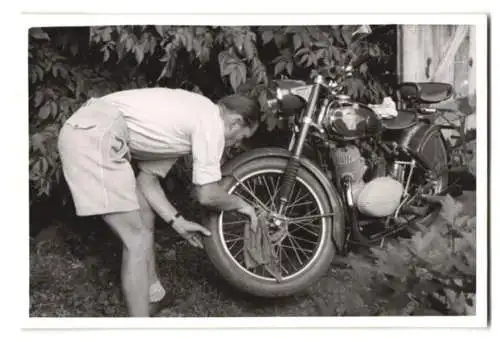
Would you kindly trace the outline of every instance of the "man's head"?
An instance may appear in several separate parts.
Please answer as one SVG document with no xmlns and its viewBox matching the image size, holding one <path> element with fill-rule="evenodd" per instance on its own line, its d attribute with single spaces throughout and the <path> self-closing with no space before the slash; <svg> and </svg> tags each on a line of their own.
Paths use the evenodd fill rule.
<svg viewBox="0 0 500 342">
<path fill-rule="evenodd" d="M 258 127 L 260 108 L 258 102 L 248 97 L 240 95 L 229 95 L 219 100 L 218 104 L 221 109 L 221 116 L 224 122 L 225 137 L 226 143 L 226 147 L 239 145 L 243 139 L 250 137 L 254 134 Z"/>
</svg>

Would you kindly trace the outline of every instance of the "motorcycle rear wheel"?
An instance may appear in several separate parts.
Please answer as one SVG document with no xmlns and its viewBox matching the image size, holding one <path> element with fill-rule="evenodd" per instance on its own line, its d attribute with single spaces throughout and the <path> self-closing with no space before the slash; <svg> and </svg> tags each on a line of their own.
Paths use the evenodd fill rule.
<svg viewBox="0 0 500 342">
<path fill-rule="evenodd" d="M 230 219 L 240 214 L 235 212 L 223 212 L 209 216 L 206 222 L 213 235 L 205 238 L 204 243 L 206 252 L 210 260 L 225 280 L 238 289 L 254 296 L 271 298 L 289 296 L 304 291 L 327 271 L 336 253 L 332 238 L 332 220 L 340 218 L 318 218 L 314 221 L 297 223 L 295 227 L 290 223 L 280 245 L 274 245 L 272 250 L 276 253 L 280 271 L 283 279 L 279 282 L 262 266 L 249 270 L 242 260 L 244 221 L 248 219 L 241 215 L 238 222 Z M 272 213 L 280 178 L 286 168 L 287 162 L 284 158 L 266 157 L 245 163 L 237 168 L 238 179 L 224 185 L 226 191 L 250 201 L 256 196 Z M 304 208 L 316 208 L 306 216 L 326 214 L 329 209 L 328 197 L 321 185 L 311 173 L 302 168 L 298 170 L 296 186 L 292 192 L 292 204 L 296 193 L 295 206 L 290 206 L 285 213 L 287 217 L 304 218 Z M 298 190 L 306 201 L 308 198 L 310 203 L 299 202 Z M 254 192 L 252 197 L 247 190 Z"/>
</svg>

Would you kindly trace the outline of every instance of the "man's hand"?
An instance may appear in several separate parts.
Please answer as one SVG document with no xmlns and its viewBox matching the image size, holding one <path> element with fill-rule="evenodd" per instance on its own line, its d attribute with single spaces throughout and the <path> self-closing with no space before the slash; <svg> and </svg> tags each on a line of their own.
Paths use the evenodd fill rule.
<svg viewBox="0 0 500 342">
<path fill-rule="evenodd" d="M 248 205 L 245 205 L 244 207 L 237 210 L 239 212 L 249 217 L 250 221 L 250 228 L 255 232 L 257 228 L 258 222 L 258 218 L 256 214 L 255 210 L 252 206 Z"/>
<path fill-rule="evenodd" d="M 217 183 L 211 183 L 205 185 L 196 187 L 196 195 L 199 202 L 203 205 L 210 207 L 214 207 L 224 211 L 230 211 L 234 210 L 243 214 L 249 217 L 252 231 L 255 231 L 258 224 L 258 219 L 254 208 L 246 201 L 240 197 L 228 193 Z"/>
<path fill-rule="evenodd" d="M 200 233 L 206 236 L 212 236 L 211 232 L 206 228 L 194 222 L 185 219 L 181 217 L 174 222 L 172 226 L 175 230 L 193 246 L 199 248 L 203 248 L 203 244 L 202 239 L 199 233 Z"/>
</svg>

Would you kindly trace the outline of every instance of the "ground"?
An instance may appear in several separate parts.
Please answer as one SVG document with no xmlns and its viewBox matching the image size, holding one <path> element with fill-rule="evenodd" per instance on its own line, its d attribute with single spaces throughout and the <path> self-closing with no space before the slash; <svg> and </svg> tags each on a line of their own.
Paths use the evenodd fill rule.
<svg viewBox="0 0 500 342">
<path fill-rule="evenodd" d="M 182 240 L 167 225 L 157 224 L 156 240 L 157 260 L 162 283 L 166 288 L 170 304 L 160 315 L 172 317 L 313 316 L 355 316 L 376 314 L 379 297 L 369 301 L 363 300 L 354 290 L 353 275 L 350 269 L 334 264 L 326 274 L 303 294 L 281 300 L 264 300 L 244 295 L 231 287 L 221 278 L 205 256 L 203 250 L 195 249 Z M 119 241 L 101 221 L 94 219 L 83 219 L 68 223 L 56 223 L 30 240 L 30 317 L 73 317 L 128 316 L 120 288 L 120 262 L 121 246 Z M 475 214 L 475 192 L 466 192 L 458 199 L 464 202 L 468 214 Z"/>
</svg>

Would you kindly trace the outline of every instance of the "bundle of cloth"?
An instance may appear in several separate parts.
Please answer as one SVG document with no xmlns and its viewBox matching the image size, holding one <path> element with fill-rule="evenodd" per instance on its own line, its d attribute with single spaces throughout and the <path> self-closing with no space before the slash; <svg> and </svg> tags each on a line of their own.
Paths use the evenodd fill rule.
<svg viewBox="0 0 500 342">
<path fill-rule="evenodd" d="M 380 119 L 389 119 L 394 118 L 398 116 L 398 111 L 397 111 L 395 102 L 389 97 L 385 97 L 382 103 L 380 104 L 368 104 L 368 107 L 370 107 Z"/>
</svg>

